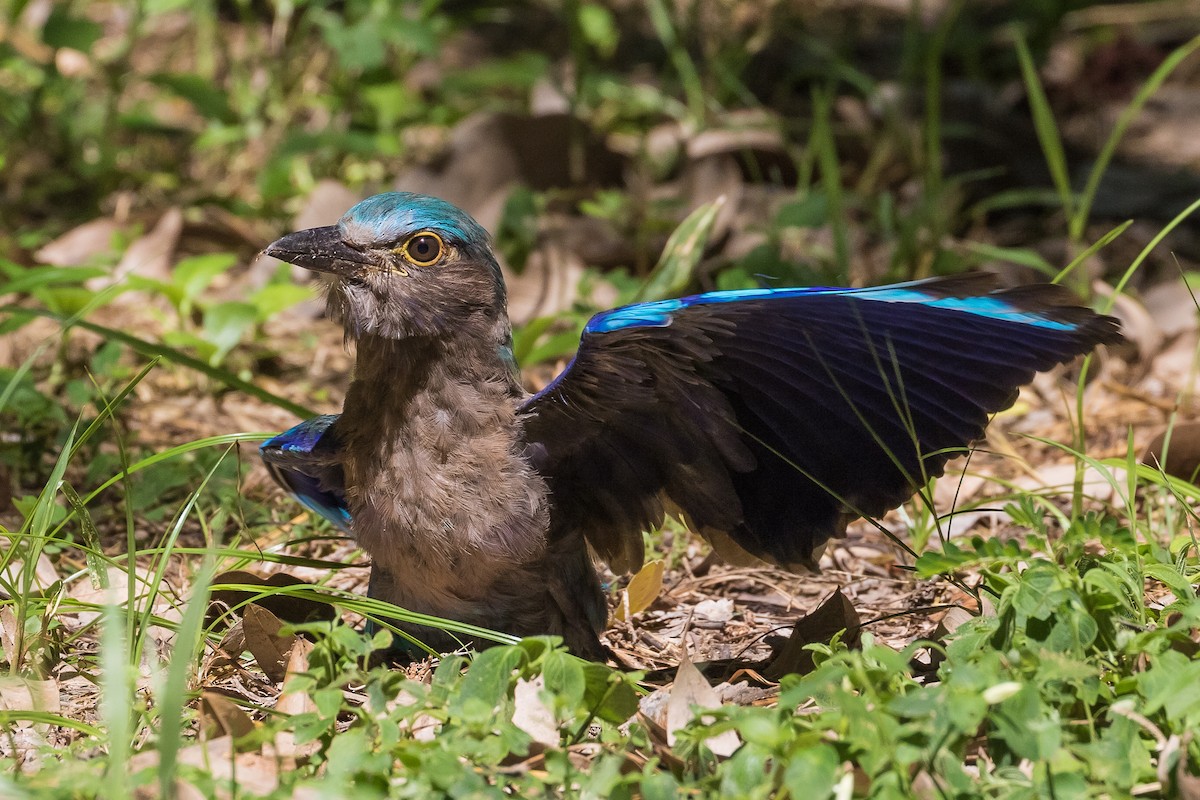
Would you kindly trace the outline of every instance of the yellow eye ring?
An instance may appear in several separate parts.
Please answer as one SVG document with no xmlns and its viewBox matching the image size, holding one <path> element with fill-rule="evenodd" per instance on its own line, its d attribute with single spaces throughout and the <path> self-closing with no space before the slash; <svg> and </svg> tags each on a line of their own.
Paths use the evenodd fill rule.
<svg viewBox="0 0 1200 800">
<path fill-rule="evenodd" d="M 409 237 L 398 250 L 407 261 L 416 266 L 424 267 L 432 265 L 441 259 L 445 251 L 444 241 L 437 233 L 431 230 L 422 230 Z"/>
</svg>

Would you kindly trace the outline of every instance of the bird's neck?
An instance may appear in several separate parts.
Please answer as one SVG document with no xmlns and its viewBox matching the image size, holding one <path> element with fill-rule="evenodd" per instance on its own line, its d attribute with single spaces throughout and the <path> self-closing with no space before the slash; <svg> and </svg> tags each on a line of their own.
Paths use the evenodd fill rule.
<svg viewBox="0 0 1200 800">
<path fill-rule="evenodd" d="M 380 566 L 402 583 L 418 580 L 443 585 L 448 595 L 462 597 L 490 586 L 487 575 L 472 575 L 461 559 L 473 553 L 481 563 L 529 564 L 544 551 L 547 519 L 545 488 L 525 461 L 516 408 L 523 391 L 504 356 L 507 327 L 488 336 L 402 341 L 359 339 L 356 374 L 337 425 L 355 536 Z M 453 608 L 428 606 L 422 610 L 447 614 Z"/>
<path fill-rule="evenodd" d="M 460 335 L 445 337 L 413 337 L 394 339 L 367 335 L 356 341 L 357 356 L 355 374 L 346 399 L 345 411 L 353 416 L 358 411 L 369 411 L 374 426 L 399 421 L 409 421 L 417 406 L 447 402 L 457 405 L 467 400 L 510 400 L 522 394 L 518 376 L 505 356 L 511 346 L 511 338 L 506 325 L 482 335 Z"/>
</svg>

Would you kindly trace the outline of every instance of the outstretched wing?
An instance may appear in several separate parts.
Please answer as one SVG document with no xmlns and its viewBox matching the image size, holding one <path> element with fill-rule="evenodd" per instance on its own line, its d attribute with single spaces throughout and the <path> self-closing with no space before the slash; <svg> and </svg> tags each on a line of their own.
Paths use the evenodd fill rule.
<svg viewBox="0 0 1200 800">
<path fill-rule="evenodd" d="M 343 469 L 337 456 L 339 446 L 335 431 L 330 430 L 339 415 L 323 415 L 305 421 L 263 443 L 260 448 L 260 453 L 272 476 L 300 502 L 311 511 L 327 519 L 344 532 L 350 532 L 350 514 L 346 504 Z"/>
<path fill-rule="evenodd" d="M 522 405 L 528 453 L 551 488 L 554 530 L 582 530 L 598 553 L 617 569 L 635 569 L 643 559 L 641 531 L 660 525 L 668 509 L 681 511 L 689 525 L 726 552 L 742 550 L 783 565 L 811 564 L 814 550 L 859 515 L 879 516 L 902 502 L 983 432 L 990 414 L 1008 407 L 1035 372 L 1121 338 L 1115 321 L 1079 306 L 1070 291 L 1048 284 L 996 292 L 992 276 L 976 274 L 865 289 L 791 289 L 718 292 L 625 307 L 595 315 L 586 326 L 576 358 L 550 385 Z"/>
</svg>

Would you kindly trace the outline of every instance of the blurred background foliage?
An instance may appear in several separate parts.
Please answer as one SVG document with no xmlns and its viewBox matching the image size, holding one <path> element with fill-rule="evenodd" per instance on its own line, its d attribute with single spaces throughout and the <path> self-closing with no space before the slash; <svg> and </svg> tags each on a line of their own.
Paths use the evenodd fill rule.
<svg viewBox="0 0 1200 800">
<path fill-rule="evenodd" d="M 7 5 L 0 54 L 1 253 L 17 262 L 72 224 L 106 213 L 215 206 L 243 219 L 267 219 L 277 231 L 321 179 L 331 177 L 358 193 L 387 188 L 408 170 L 454 156 L 453 133 L 471 115 L 498 114 L 500 133 L 519 141 L 515 181 L 538 197 L 516 196 L 500 228 L 502 249 L 517 260 L 530 249 L 521 217 L 551 206 L 604 219 L 617 235 L 632 235 L 632 251 L 609 247 L 600 260 L 646 269 L 665 233 L 698 198 L 696 186 L 670 186 L 671 179 L 730 180 L 723 171 L 697 164 L 718 154 L 736 160 L 744 184 L 795 193 L 747 212 L 761 241 L 731 250 L 747 270 L 790 280 L 877 280 L 961 269 L 981 260 L 950 243 L 990 210 L 1042 206 L 1053 199 L 1051 176 L 1029 121 L 1015 42 L 1020 38 L 1057 84 L 1059 109 L 1126 99 L 1167 54 L 1197 32 L 1169 17 L 1171 3 L 1110 4 L 1069 0 L 796 3 L 777 0 L 464 2 L 345 0 L 341 2 L 62 2 L 18 0 Z M 1089 158 L 1086 136 L 1067 153 L 1070 168 Z M 1159 216 L 1171 213 L 1171 198 L 1152 198 Z"/>
<path fill-rule="evenodd" d="M 121 348 L 183 366 L 214 391 L 232 388 L 292 414 L 339 399 L 300 356 L 321 339 L 306 323 L 321 314 L 305 273 L 255 255 L 283 230 L 332 222 L 359 197 L 394 188 L 437 194 L 463 206 L 492 231 L 508 277 L 518 353 L 525 367 L 553 366 L 573 350 L 582 321 L 599 307 L 697 290 L 796 284 L 865 284 L 987 267 L 1013 280 L 1055 276 L 1068 263 L 1082 265 L 1068 278 L 1086 295 L 1093 280 L 1120 273 L 1145 243 L 1200 192 L 1194 131 L 1200 23 L 1173 0 L 1116 4 L 1078 1 L 723 0 L 530 0 L 507 2 L 342 0 L 100 1 L 10 0 L 0 15 L 0 291 L 7 298 L 0 333 L 17 333 L 4 352 L 4 420 L 17 431 L 2 448 L 9 469 L 38 462 L 37 480 L 49 469 L 47 437 L 60 439 L 97 390 L 111 391 L 138 369 Z M 1135 284 L 1184 268 L 1199 254 L 1195 227 L 1185 220 L 1135 277 Z M 47 342 L 34 320 L 99 335 L 84 346 Z M 686 217 L 686 258 L 663 248 Z M 291 319 L 302 328 L 290 339 L 266 335 L 270 324 Z M 1099 253 L 1089 247 L 1133 217 L 1139 221 Z"/>
</svg>

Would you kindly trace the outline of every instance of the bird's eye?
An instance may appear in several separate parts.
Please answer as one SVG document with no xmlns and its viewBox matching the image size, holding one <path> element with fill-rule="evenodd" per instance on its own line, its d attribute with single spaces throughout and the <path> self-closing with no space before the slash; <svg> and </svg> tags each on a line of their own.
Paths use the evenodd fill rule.
<svg viewBox="0 0 1200 800">
<path fill-rule="evenodd" d="M 431 231 L 422 231 L 412 236 L 406 240 L 401 249 L 402 253 L 408 261 L 417 266 L 427 266 L 431 265 L 440 259 L 444 250 L 444 243 L 439 235 Z"/>
</svg>

